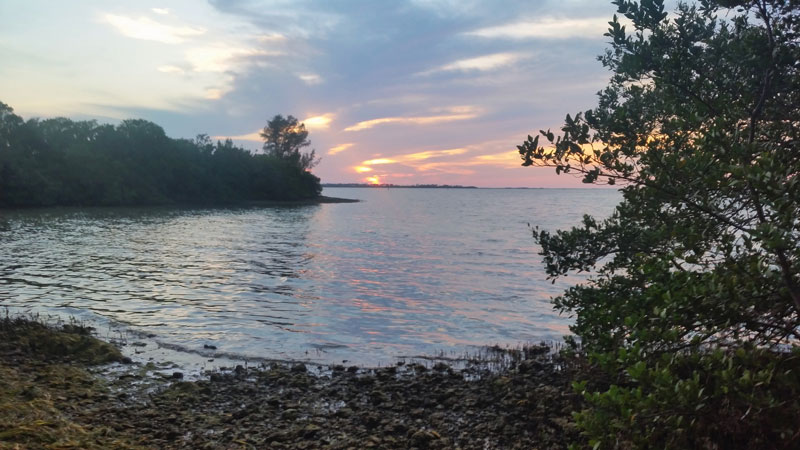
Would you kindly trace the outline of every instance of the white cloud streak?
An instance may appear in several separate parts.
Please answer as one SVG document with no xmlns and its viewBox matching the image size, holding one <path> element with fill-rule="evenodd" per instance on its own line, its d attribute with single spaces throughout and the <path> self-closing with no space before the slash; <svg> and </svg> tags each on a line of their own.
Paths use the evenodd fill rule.
<svg viewBox="0 0 800 450">
<path fill-rule="evenodd" d="M 321 115 L 309 117 L 300 122 L 309 130 L 328 129 L 331 122 L 335 119 L 335 114 L 331 113 L 327 113 Z"/>
<path fill-rule="evenodd" d="M 321 84 L 324 80 L 320 75 L 312 73 L 308 73 L 304 74 L 298 74 L 297 77 L 301 80 L 308 85 L 316 85 Z"/>
<path fill-rule="evenodd" d="M 177 66 L 171 65 L 166 65 L 156 68 L 160 72 L 174 74 L 182 74 L 186 71 L 182 68 Z"/>
<path fill-rule="evenodd" d="M 440 72 L 458 72 L 481 71 L 489 71 L 497 69 L 501 67 L 509 65 L 523 57 L 523 55 L 512 53 L 497 53 L 466 59 L 458 60 L 421 73 L 418 75 L 428 75 Z"/>
<path fill-rule="evenodd" d="M 372 128 L 376 126 L 387 124 L 403 124 L 426 125 L 463 120 L 468 120 L 478 117 L 478 109 L 470 106 L 463 107 L 455 107 L 448 110 L 448 114 L 422 116 L 402 117 L 386 117 L 373 119 L 359 122 L 347 128 L 343 131 L 359 131 Z"/>
<path fill-rule="evenodd" d="M 553 17 L 549 17 L 537 20 L 516 22 L 497 26 L 484 28 L 465 33 L 468 35 L 486 38 L 497 38 L 518 40 L 535 38 L 552 39 L 587 38 L 592 39 L 601 38 L 608 28 L 608 17 L 597 17 L 578 19 L 561 19 Z"/>
<path fill-rule="evenodd" d="M 194 48 L 186 52 L 186 59 L 194 71 L 199 72 L 225 72 L 231 70 L 239 59 L 256 56 L 276 55 L 280 55 L 280 52 L 270 52 L 249 48 L 239 48 L 220 44 L 218 45 Z"/>
<path fill-rule="evenodd" d="M 146 17 L 133 18 L 120 15 L 110 14 L 104 14 L 104 20 L 125 36 L 136 39 L 155 41 L 168 44 L 178 44 L 184 42 L 189 38 L 201 35 L 205 33 L 205 29 L 186 26 L 177 27 L 163 24 Z"/>
</svg>

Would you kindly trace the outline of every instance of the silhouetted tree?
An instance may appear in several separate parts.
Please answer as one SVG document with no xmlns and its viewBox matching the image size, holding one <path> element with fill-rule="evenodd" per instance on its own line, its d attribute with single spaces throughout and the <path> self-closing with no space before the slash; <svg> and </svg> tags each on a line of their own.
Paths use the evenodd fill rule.
<svg viewBox="0 0 800 450">
<path fill-rule="evenodd" d="M 260 134 L 265 141 L 263 147 L 265 154 L 289 161 L 302 170 L 309 170 L 318 164 L 319 160 L 315 158 L 315 150 L 305 153 L 301 153 L 302 149 L 309 146 L 308 133 L 303 123 L 299 123 L 298 119 L 290 115 L 285 118 L 281 115 L 277 115 L 269 121 Z"/>
<path fill-rule="evenodd" d="M 579 174 L 586 183 L 622 184 L 623 200 L 611 217 L 601 222 L 586 215 L 581 226 L 564 232 L 535 231 L 549 275 L 554 278 L 578 271 L 595 270 L 595 276 L 554 300 L 557 309 L 577 316 L 573 327 L 591 361 L 607 372 L 594 371 L 588 383 L 575 383 L 591 407 L 576 418 L 595 448 L 797 448 L 800 443 L 800 244 L 800 46 L 800 2 L 793 0 L 703 0 L 693 4 L 679 3 L 674 14 L 666 13 L 663 0 L 614 0 L 618 12 L 628 20 L 626 26 L 614 15 L 607 34 L 612 46 L 599 60 L 614 72 L 609 85 L 599 93 L 599 107 L 567 117 L 560 132 L 542 131 L 518 147 L 525 166 L 553 166 L 557 173 Z"/>
</svg>

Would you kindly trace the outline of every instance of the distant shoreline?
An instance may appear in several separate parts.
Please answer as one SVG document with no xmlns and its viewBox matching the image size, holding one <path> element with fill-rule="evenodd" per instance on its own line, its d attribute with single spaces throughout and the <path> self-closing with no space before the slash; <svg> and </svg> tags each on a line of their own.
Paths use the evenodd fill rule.
<svg viewBox="0 0 800 450">
<path fill-rule="evenodd" d="M 351 188 L 351 187 L 358 188 L 425 188 L 448 189 L 476 189 L 479 187 L 473 186 L 451 185 L 440 185 L 436 184 L 424 185 L 416 184 L 418 185 L 406 185 L 384 184 L 351 183 L 324 183 L 320 185 L 324 188 L 328 187 L 331 188 L 340 188 L 344 187 Z"/>
<path fill-rule="evenodd" d="M 414 189 L 470 189 L 493 190 L 608 190 L 610 187 L 602 186 L 563 187 L 497 187 L 475 186 L 451 185 L 406 185 L 384 184 L 348 183 L 321 183 L 322 188 L 391 188 Z M 613 186 L 614 190 L 619 190 L 619 186 Z"/>
<path fill-rule="evenodd" d="M 322 195 L 317 197 L 303 199 L 289 200 L 256 200 L 224 202 L 186 202 L 142 204 L 108 205 L 43 205 L 6 207 L 0 206 L 0 212 L 5 211 L 59 208 L 146 208 L 150 207 L 154 208 L 173 207 L 181 208 L 185 207 L 192 208 L 213 208 L 246 207 L 289 206 L 315 205 L 320 204 L 351 203 L 357 203 L 363 200 L 324 196 Z"/>
</svg>

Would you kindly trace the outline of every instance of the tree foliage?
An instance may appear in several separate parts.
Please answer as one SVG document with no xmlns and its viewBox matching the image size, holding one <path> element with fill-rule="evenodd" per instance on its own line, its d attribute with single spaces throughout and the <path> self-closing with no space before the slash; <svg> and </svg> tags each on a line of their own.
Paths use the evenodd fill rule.
<svg viewBox="0 0 800 450">
<path fill-rule="evenodd" d="M 599 221 L 587 216 L 580 227 L 554 233 L 537 229 L 533 237 L 540 243 L 549 277 L 560 277 L 572 271 L 597 271 L 591 282 L 572 288 L 554 301 L 557 308 L 577 317 L 573 329 L 592 358 L 609 376 L 607 383 L 578 384 L 593 407 L 579 416 L 593 443 L 604 447 L 653 446 L 676 448 L 800 447 L 800 351 L 800 244 L 800 3 L 795 0 L 705 0 L 692 4 L 680 3 L 673 15 L 667 13 L 661 0 L 615 0 L 618 11 L 630 24 L 624 26 L 616 15 L 609 24 L 610 49 L 598 59 L 614 73 L 594 109 L 567 116 L 559 134 L 544 130 L 518 147 L 524 166 L 553 166 L 557 173 L 578 174 L 585 183 L 622 184 L 623 201 L 608 220 Z"/>
<path fill-rule="evenodd" d="M 221 203 L 264 200 L 290 200 L 317 197 L 321 191 L 319 179 L 290 161 L 270 155 L 256 155 L 235 145 L 229 140 L 214 143 L 207 135 L 201 135 L 193 140 L 169 138 L 160 126 L 142 119 L 126 120 L 115 126 L 89 121 L 74 121 L 64 118 L 22 120 L 9 105 L 0 102 L 0 207 L 65 205 L 133 205 L 177 203 Z"/>
<path fill-rule="evenodd" d="M 316 166 L 319 161 L 315 156 L 315 149 L 305 153 L 300 151 L 309 146 L 308 133 L 303 123 L 299 123 L 298 119 L 290 115 L 285 118 L 281 115 L 276 115 L 269 121 L 260 134 L 265 141 L 263 149 L 266 154 L 292 163 L 302 170 L 309 170 Z"/>
</svg>

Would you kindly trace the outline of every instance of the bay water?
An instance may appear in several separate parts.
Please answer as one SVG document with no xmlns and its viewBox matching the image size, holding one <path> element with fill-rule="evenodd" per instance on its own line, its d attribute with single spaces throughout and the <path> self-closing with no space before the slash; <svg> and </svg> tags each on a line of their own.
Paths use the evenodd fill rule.
<svg viewBox="0 0 800 450">
<path fill-rule="evenodd" d="M 577 226 L 583 214 L 606 218 L 622 197 L 617 191 L 605 189 L 461 189 L 327 188 L 324 195 L 362 200 L 356 203 L 260 207 L 200 208 L 54 208 L 0 211 L 0 308 L 57 315 L 145 335 L 162 345 L 185 352 L 202 352 L 210 346 L 234 357 L 377 365 L 427 355 L 461 356 L 491 345 L 509 346 L 560 339 L 568 330 L 571 319 L 554 311 L 549 299 L 583 278 L 570 276 L 553 284 L 546 278 L 529 225 L 552 230 Z"/>
</svg>

